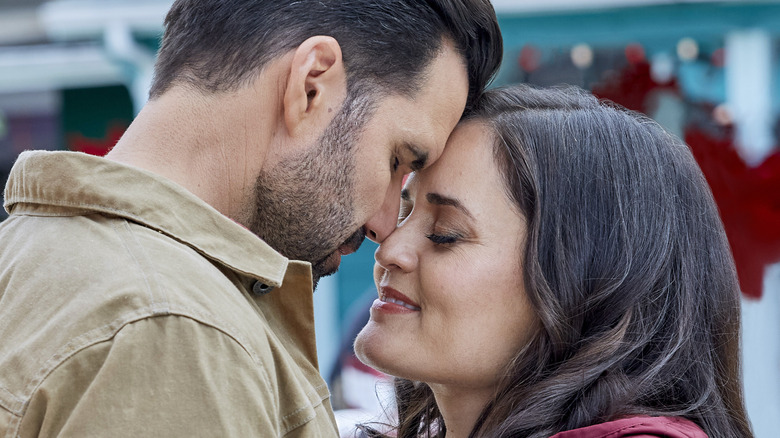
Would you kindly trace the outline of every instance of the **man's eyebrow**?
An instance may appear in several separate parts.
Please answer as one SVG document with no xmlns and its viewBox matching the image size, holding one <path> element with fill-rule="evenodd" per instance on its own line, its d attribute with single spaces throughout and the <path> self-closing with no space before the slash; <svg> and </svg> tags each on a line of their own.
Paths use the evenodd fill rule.
<svg viewBox="0 0 780 438">
<path fill-rule="evenodd" d="M 415 158 L 410 165 L 411 171 L 418 171 L 424 168 L 427 162 L 428 158 L 428 153 L 422 150 L 418 147 L 413 144 L 407 142 L 403 145 Z"/>
<path fill-rule="evenodd" d="M 436 193 L 428 193 L 426 196 L 427 201 L 432 204 L 437 205 L 452 206 L 459 210 L 473 220 L 475 218 L 461 202 L 454 198 L 447 197 Z"/>
</svg>

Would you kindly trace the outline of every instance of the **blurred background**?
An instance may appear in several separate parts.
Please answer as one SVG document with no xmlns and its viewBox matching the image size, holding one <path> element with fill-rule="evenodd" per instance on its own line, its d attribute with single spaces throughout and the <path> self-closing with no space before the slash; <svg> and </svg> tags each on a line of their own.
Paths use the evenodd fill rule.
<svg viewBox="0 0 780 438">
<path fill-rule="evenodd" d="M 539 85 L 574 84 L 635 110 L 646 113 L 689 144 L 715 194 L 738 267 L 743 293 L 743 351 L 747 407 L 758 438 L 775 437 L 780 415 L 780 116 L 780 1 L 563 0 L 493 0 L 504 35 L 505 59 L 495 85 L 525 82 Z M 164 16 L 172 0 L 0 0 L 0 185 L 4 183 L 17 154 L 26 149 L 66 149 L 101 155 L 113 146 L 145 102 Z M 368 317 L 367 308 L 376 296 L 371 275 L 375 245 L 368 241 L 356 254 L 343 259 L 341 272 L 322 281 L 315 296 L 318 345 L 322 373 L 331 384 L 336 407 L 379 411 L 374 385 L 385 377 L 359 364 L 351 353 L 351 341 Z"/>
</svg>

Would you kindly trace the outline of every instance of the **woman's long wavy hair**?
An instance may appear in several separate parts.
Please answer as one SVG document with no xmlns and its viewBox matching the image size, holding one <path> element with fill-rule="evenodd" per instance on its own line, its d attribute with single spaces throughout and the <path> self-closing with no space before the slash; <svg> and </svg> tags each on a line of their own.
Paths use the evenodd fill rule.
<svg viewBox="0 0 780 438">
<path fill-rule="evenodd" d="M 485 407 L 471 433 L 471 437 L 548 437 L 556 433 L 629 416 L 681 416 L 693 421 L 712 438 L 753 437 L 743 404 L 740 358 L 740 294 L 733 261 L 711 192 L 686 145 L 648 118 L 604 101 L 576 88 L 536 89 L 524 85 L 489 91 L 466 119 L 479 121 L 495 133 L 494 156 L 506 183 L 505 190 L 528 221 L 523 264 L 524 288 L 539 320 L 535 335 L 507 366 L 493 398 Z M 425 383 L 395 379 L 399 422 L 396 428 L 397 437 L 444 436 L 446 428 L 430 388 Z M 382 436 L 364 426 L 368 436 Z"/>
</svg>

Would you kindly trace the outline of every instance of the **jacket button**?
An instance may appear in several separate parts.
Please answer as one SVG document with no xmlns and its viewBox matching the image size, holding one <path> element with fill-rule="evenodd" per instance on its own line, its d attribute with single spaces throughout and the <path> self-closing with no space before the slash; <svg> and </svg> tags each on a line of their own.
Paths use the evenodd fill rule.
<svg viewBox="0 0 780 438">
<path fill-rule="evenodd" d="M 253 286 L 253 290 L 254 294 L 259 295 L 264 295 L 269 293 L 274 289 L 273 287 L 261 282 L 262 281 L 256 281 Z"/>
</svg>

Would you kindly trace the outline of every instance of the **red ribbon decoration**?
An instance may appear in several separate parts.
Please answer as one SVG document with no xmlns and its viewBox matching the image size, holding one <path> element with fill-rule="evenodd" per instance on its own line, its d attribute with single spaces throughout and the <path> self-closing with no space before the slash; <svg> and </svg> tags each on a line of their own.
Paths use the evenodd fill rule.
<svg viewBox="0 0 780 438">
<path fill-rule="evenodd" d="M 745 296 L 758 299 L 762 296 L 764 274 L 767 266 L 780 261 L 780 150 L 767 157 L 759 166 L 752 168 L 747 166 L 740 156 L 734 144 L 733 129 L 725 129 L 721 139 L 704 132 L 700 127 L 689 124 L 685 129 L 684 137 L 710 185 L 722 219 L 735 261 L 741 289 Z M 648 96 L 653 91 L 667 89 L 681 95 L 676 81 L 669 84 L 658 84 L 651 78 L 649 62 L 643 61 L 628 64 L 620 73 L 609 80 L 593 87 L 593 93 L 599 97 L 611 100 L 632 110 L 647 112 Z"/>
</svg>

